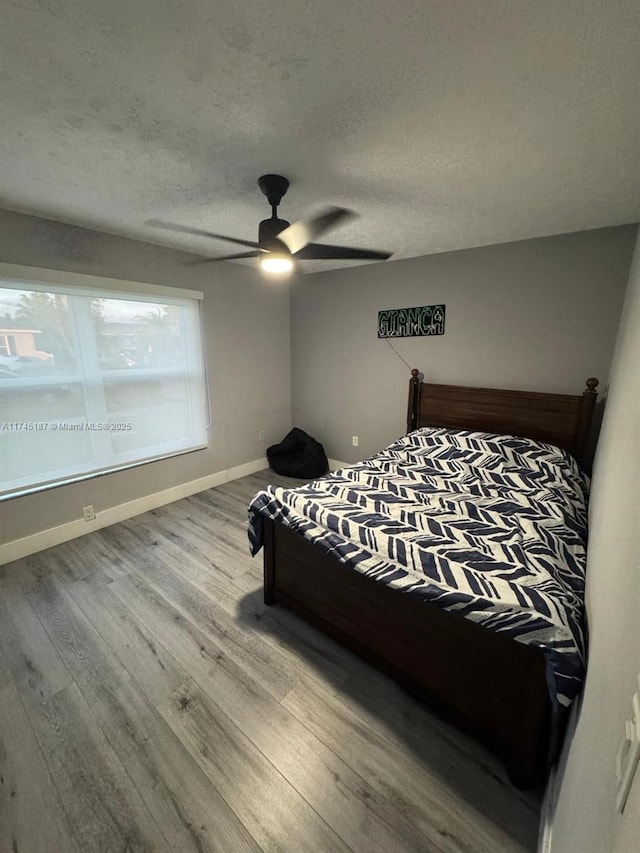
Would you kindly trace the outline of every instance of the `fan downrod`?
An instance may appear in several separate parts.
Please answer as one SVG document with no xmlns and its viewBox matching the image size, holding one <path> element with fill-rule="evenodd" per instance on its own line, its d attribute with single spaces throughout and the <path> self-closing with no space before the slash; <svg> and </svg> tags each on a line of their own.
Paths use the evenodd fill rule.
<svg viewBox="0 0 640 853">
<path fill-rule="evenodd" d="M 277 208 L 282 198 L 286 193 L 289 186 L 289 180 L 281 175 L 269 174 L 265 174 L 258 179 L 259 186 L 262 192 L 267 198 L 275 216 L 275 208 Z"/>
</svg>

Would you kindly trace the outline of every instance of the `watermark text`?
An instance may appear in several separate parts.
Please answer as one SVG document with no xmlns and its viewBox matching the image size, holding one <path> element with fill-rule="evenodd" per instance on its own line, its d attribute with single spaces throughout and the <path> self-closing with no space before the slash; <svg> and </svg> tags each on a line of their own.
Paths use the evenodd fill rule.
<svg viewBox="0 0 640 853">
<path fill-rule="evenodd" d="M 8 421 L 0 423 L 0 433 L 5 432 L 76 432 L 99 431 L 117 432 L 122 431 L 132 431 L 134 425 L 130 422 L 122 422 L 100 421 L 95 422 L 57 421 Z"/>
</svg>

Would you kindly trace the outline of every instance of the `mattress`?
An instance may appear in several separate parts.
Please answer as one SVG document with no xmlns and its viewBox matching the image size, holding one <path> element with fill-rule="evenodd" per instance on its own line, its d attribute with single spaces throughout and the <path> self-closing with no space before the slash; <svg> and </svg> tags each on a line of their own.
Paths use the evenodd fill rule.
<svg viewBox="0 0 640 853">
<path fill-rule="evenodd" d="M 392 588 L 458 614 L 489 629 L 544 650 L 550 696 L 556 706 L 568 706 L 577 695 L 584 677 L 584 590 L 586 561 L 588 480 L 568 453 L 548 444 L 522 438 L 439 428 L 421 428 L 398 440 L 374 456 L 296 489 L 269 487 L 256 495 L 249 506 L 249 541 L 252 554 L 257 554 L 263 543 L 264 517 L 283 523 L 346 567 Z"/>
</svg>

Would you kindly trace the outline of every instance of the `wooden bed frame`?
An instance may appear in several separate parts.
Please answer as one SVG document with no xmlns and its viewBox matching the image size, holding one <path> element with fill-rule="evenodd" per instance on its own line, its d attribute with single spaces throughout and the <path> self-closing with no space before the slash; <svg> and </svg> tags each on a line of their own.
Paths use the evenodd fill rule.
<svg viewBox="0 0 640 853">
<path fill-rule="evenodd" d="M 264 571 L 264 600 L 269 606 L 277 602 L 292 609 L 384 671 L 448 719 L 482 741 L 505 762 L 510 780 L 519 788 L 528 788 L 543 778 L 560 745 L 564 720 L 552 714 L 545 676 L 545 661 L 541 650 L 490 631 L 454 613 L 448 612 L 371 580 L 314 548 L 300 534 L 265 518 Z M 438 426 L 513 434 L 549 442 L 569 451 L 584 465 L 589 430 L 597 394 L 598 379 L 588 379 L 583 395 L 577 396 L 420 383 L 418 371 L 414 369 L 410 380 L 407 431 L 424 426 Z"/>
</svg>

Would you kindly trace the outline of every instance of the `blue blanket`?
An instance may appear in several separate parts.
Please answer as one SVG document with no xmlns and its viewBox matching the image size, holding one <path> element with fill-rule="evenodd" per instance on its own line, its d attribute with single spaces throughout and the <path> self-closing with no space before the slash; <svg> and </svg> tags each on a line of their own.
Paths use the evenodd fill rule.
<svg viewBox="0 0 640 853">
<path fill-rule="evenodd" d="M 296 531 L 316 547 L 371 579 L 459 614 L 483 626 L 544 650 L 551 698 L 557 705 L 568 706 L 578 693 L 584 674 L 583 606 L 586 554 L 588 481 L 569 454 L 550 445 L 526 439 L 470 431 L 424 428 L 405 436 L 375 456 L 297 489 L 270 487 L 256 495 L 249 508 L 249 537 L 252 554 L 256 555 L 263 543 L 263 517 L 274 519 Z"/>
</svg>

